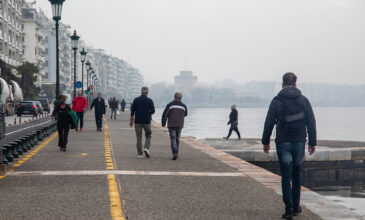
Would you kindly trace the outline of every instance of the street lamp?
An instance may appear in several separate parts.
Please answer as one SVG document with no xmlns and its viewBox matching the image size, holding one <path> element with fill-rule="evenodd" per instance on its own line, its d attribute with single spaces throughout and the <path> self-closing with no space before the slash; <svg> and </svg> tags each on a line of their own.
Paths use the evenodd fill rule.
<svg viewBox="0 0 365 220">
<path fill-rule="evenodd" d="M 55 23 L 56 29 L 56 99 L 58 99 L 60 94 L 60 84 L 59 77 L 60 79 L 59 62 L 59 22 L 61 19 L 62 10 L 63 2 L 66 0 L 49 0 L 52 6 L 53 19 L 55 20 L 56 24 Z"/>
<path fill-rule="evenodd" d="M 91 65 L 90 61 L 88 60 L 85 64 L 87 68 L 86 70 L 87 74 L 87 90 L 89 87 L 89 72 L 91 69 L 92 68 Z"/>
<path fill-rule="evenodd" d="M 72 43 L 72 48 L 74 51 L 74 97 L 76 97 L 76 70 L 77 72 L 76 67 L 76 59 L 78 47 L 80 36 L 77 35 L 75 30 L 74 33 L 71 37 Z"/>
<path fill-rule="evenodd" d="M 82 65 L 82 93 L 84 93 L 84 64 L 86 60 L 87 51 L 86 53 L 85 48 L 82 48 L 84 49 L 80 52 Z"/>
</svg>

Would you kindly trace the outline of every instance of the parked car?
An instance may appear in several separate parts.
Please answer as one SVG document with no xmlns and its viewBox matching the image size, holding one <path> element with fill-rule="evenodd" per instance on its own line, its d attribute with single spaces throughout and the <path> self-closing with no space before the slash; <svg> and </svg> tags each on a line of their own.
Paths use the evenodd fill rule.
<svg viewBox="0 0 365 220">
<path fill-rule="evenodd" d="M 40 101 L 34 101 L 37 107 L 38 111 L 39 114 L 43 115 L 44 109 L 43 111 L 43 107 Z"/>
<path fill-rule="evenodd" d="M 38 110 L 36 102 L 32 101 L 22 101 L 17 107 L 17 116 L 28 115 L 32 115 L 37 117 L 39 113 Z"/>
<path fill-rule="evenodd" d="M 39 101 L 41 104 L 43 108 L 43 111 L 46 112 L 50 113 L 50 109 L 49 100 L 46 98 L 40 98 L 36 100 Z"/>
</svg>

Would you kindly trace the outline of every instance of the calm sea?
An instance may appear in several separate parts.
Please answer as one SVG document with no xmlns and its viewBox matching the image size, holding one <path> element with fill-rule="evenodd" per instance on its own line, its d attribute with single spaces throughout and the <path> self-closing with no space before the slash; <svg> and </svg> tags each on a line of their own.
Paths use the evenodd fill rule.
<svg viewBox="0 0 365 220">
<path fill-rule="evenodd" d="M 314 112 L 316 117 L 318 133 L 318 139 L 323 140 L 336 140 L 359 141 L 365 141 L 365 107 L 314 107 Z M 185 123 L 185 127 L 183 130 L 183 136 L 193 136 L 199 139 L 208 138 L 220 138 L 227 135 L 229 127 L 227 126 L 228 118 L 230 112 L 230 108 L 189 108 Z M 261 138 L 262 134 L 263 126 L 266 115 L 268 109 L 263 107 L 257 108 L 238 108 L 239 114 L 239 127 L 242 137 L 247 138 Z M 163 109 L 161 108 L 157 108 L 153 119 L 160 122 Z"/>
<path fill-rule="evenodd" d="M 365 107 L 314 107 L 315 117 L 316 115 L 318 139 L 323 140 L 336 140 L 359 141 L 365 141 Z M 229 128 L 227 125 L 230 108 L 190 108 L 185 123 L 185 127 L 183 130 L 183 136 L 193 136 L 199 139 L 208 138 L 221 138 L 226 135 Z M 365 211 L 363 208 L 365 204 L 365 180 L 363 181 L 353 182 L 349 181 L 349 183 L 344 185 L 314 187 L 313 190 L 351 209 L 360 215 L 365 217 Z M 238 108 L 239 114 L 239 128 L 241 133 L 244 138 L 261 138 L 262 134 L 263 126 L 268 108 L 261 108 Z M 158 107 L 153 118 L 160 123 L 163 109 Z"/>
</svg>

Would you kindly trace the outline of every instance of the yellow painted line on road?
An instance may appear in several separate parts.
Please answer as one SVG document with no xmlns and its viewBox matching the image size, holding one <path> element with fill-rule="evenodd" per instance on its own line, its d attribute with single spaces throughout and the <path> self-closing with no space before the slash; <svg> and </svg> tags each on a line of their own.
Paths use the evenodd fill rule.
<svg viewBox="0 0 365 220">
<path fill-rule="evenodd" d="M 113 220 L 125 220 L 125 219 L 122 208 L 120 196 L 118 186 L 115 175 L 113 174 L 108 174 L 107 176 L 109 188 L 110 208 L 111 215 Z M 107 122 L 104 118 L 105 125 L 104 132 L 105 147 L 105 151 L 106 169 L 109 170 L 113 170 L 115 169 L 114 164 L 112 159 L 110 142 L 109 138 L 109 134 Z"/>
<path fill-rule="evenodd" d="M 87 156 L 89 154 L 85 153 L 82 153 L 81 156 Z"/>
<path fill-rule="evenodd" d="M 27 161 L 31 158 L 38 152 L 52 141 L 58 134 L 56 133 L 55 132 L 52 136 L 47 139 L 41 144 L 33 150 L 33 151 L 29 153 L 18 161 L 12 166 L 12 168 L 16 168 L 21 166 Z M 0 180 L 6 177 L 6 175 L 4 176 L 0 176 Z"/>
<path fill-rule="evenodd" d="M 32 152 L 28 154 L 20 160 L 16 162 L 13 166 L 14 168 L 19 167 L 24 163 L 31 158 L 43 148 L 49 144 L 53 139 L 57 137 L 58 134 L 56 133 L 54 133 L 51 137 L 46 140 L 32 151 Z"/>
</svg>

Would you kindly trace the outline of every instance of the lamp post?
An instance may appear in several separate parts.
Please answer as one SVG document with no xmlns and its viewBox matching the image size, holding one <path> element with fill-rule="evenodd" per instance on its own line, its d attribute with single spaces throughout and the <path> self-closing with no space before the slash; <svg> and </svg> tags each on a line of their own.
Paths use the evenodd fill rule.
<svg viewBox="0 0 365 220">
<path fill-rule="evenodd" d="M 59 64 L 59 22 L 61 19 L 62 10 L 63 2 L 66 0 L 49 0 L 52 6 L 53 19 L 55 20 L 56 24 L 55 23 L 56 31 L 56 99 L 58 99 L 60 94 L 60 84 L 59 77 L 60 79 Z"/>
<path fill-rule="evenodd" d="M 96 75 L 93 75 L 92 78 L 92 83 L 93 87 L 92 85 L 93 91 L 94 93 L 95 91 L 95 81 Z"/>
<path fill-rule="evenodd" d="M 87 51 L 86 53 L 85 48 L 82 48 L 84 49 L 80 52 L 82 65 L 82 93 L 84 93 L 84 64 L 86 60 Z"/>
<path fill-rule="evenodd" d="M 71 37 L 72 43 L 72 48 L 74 51 L 74 96 L 72 97 L 76 97 L 76 71 L 77 73 L 76 66 L 76 59 L 78 47 L 78 43 L 79 43 L 80 36 L 77 35 L 75 30 L 74 33 Z"/>
<path fill-rule="evenodd" d="M 91 68 L 91 64 L 89 60 L 85 63 L 87 70 L 86 68 L 87 76 L 87 90 L 89 86 L 89 72 L 92 67 Z"/>
</svg>

